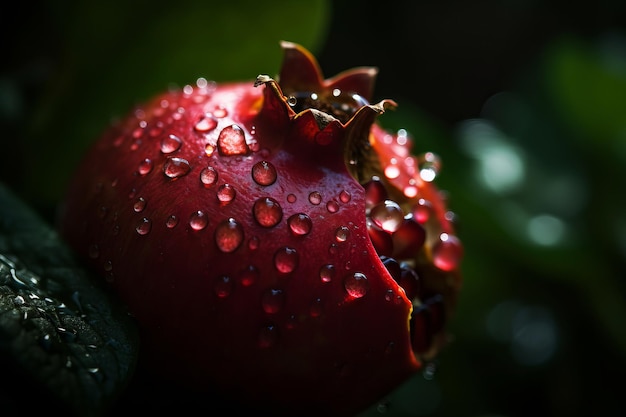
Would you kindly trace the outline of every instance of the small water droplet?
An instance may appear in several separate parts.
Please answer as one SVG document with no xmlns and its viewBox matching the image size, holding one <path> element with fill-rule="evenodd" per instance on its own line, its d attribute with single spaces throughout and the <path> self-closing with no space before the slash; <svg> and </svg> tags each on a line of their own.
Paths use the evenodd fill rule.
<svg viewBox="0 0 626 417">
<path fill-rule="evenodd" d="M 252 176 L 255 182 L 260 185 L 267 186 L 271 185 L 276 181 L 277 177 L 277 173 L 275 168 L 270 162 L 262 160 L 258 162 L 253 165 L 252 170 Z"/>
<path fill-rule="evenodd" d="M 249 265 L 241 271 L 239 275 L 239 280 L 242 286 L 247 287 L 252 285 L 258 280 L 259 274 L 259 270 L 253 265 Z"/>
<path fill-rule="evenodd" d="M 210 167 L 203 168 L 200 174 L 200 180 L 203 185 L 207 188 L 213 185 L 217 182 L 218 177 L 218 173 L 217 172 L 214 168 L 209 166 Z"/>
<path fill-rule="evenodd" d="M 334 277 L 335 273 L 335 269 L 334 265 L 330 264 L 326 264 L 321 267 L 319 273 L 320 278 L 322 282 L 327 283 L 331 281 Z"/>
<path fill-rule="evenodd" d="M 217 120 L 213 116 L 209 115 L 204 115 L 194 126 L 194 128 L 197 132 L 204 133 L 210 132 L 216 128 L 218 124 Z"/>
<path fill-rule="evenodd" d="M 175 152 L 180 148 L 182 144 L 182 140 L 177 136 L 173 134 L 170 134 L 161 139 L 161 152 L 165 154 L 169 154 Z"/>
<path fill-rule="evenodd" d="M 234 251 L 239 248 L 244 238 L 244 232 L 242 226 L 233 218 L 229 218 L 220 222 L 215 229 L 215 240 L 216 244 L 221 251 L 225 253 L 229 253 Z"/>
<path fill-rule="evenodd" d="M 298 267 L 299 257 L 297 252 L 295 249 L 288 247 L 284 247 L 277 250 L 274 255 L 274 263 L 275 267 L 279 272 L 287 274 L 292 272 Z"/>
<path fill-rule="evenodd" d="M 163 171 L 166 176 L 170 178 L 175 179 L 186 175 L 190 172 L 191 168 L 189 163 L 186 159 L 174 157 L 172 158 L 168 158 L 163 167 Z"/>
<path fill-rule="evenodd" d="M 417 157 L 419 169 L 420 176 L 424 181 L 429 182 L 433 181 L 438 174 L 441 168 L 441 161 L 438 155 L 431 152 L 427 152 Z"/>
<path fill-rule="evenodd" d="M 385 201 L 374 206 L 369 213 L 371 219 L 377 226 L 386 231 L 391 233 L 396 231 L 402 223 L 404 216 L 403 212 L 399 205 L 395 201 L 389 200 L 385 200 Z"/>
<path fill-rule="evenodd" d="M 230 277 L 225 275 L 217 277 L 214 283 L 214 290 L 216 295 L 220 298 L 225 298 L 229 296 L 232 292 L 233 288 L 233 283 Z"/>
<path fill-rule="evenodd" d="M 350 234 L 350 232 L 349 228 L 345 226 L 341 226 L 336 230 L 335 235 L 337 242 L 345 242 L 348 238 Z"/>
<path fill-rule="evenodd" d="M 256 250 L 259 248 L 260 242 L 259 238 L 257 236 L 253 236 L 249 239 L 248 244 L 248 249 L 252 251 Z"/>
<path fill-rule="evenodd" d="M 133 206 L 133 210 L 138 213 L 142 212 L 145 208 L 147 204 L 146 200 L 144 198 L 140 197 L 134 204 Z"/>
<path fill-rule="evenodd" d="M 215 118 L 223 118 L 227 116 L 228 115 L 228 111 L 224 108 L 220 107 L 221 108 L 217 108 L 212 112 Z"/>
<path fill-rule="evenodd" d="M 321 299 L 320 298 L 316 298 L 311 304 L 309 311 L 310 316 L 314 318 L 317 317 L 321 316 L 323 312 L 323 304 Z"/>
<path fill-rule="evenodd" d="M 203 211 L 195 211 L 190 217 L 189 224 L 193 230 L 194 230 L 198 231 L 203 229 L 207 226 L 208 222 L 208 219 L 206 215 Z"/>
<path fill-rule="evenodd" d="M 229 203 L 235 198 L 236 194 L 236 190 L 229 184 L 223 184 L 218 188 L 217 195 L 219 201 L 224 204 L 228 204 Z"/>
<path fill-rule="evenodd" d="M 307 215 L 303 213 L 298 213 L 293 215 L 288 218 L 288 224 L 291 231 L 294 235 L 300 236 L 304 236 L 310 233 L 312 228 L 312 222 L 311 218 Z"/>
<path fill-rule="evenodd" d="M 227 156 L 248 154 L 249 150 L 243 130 L 238 125 L 232 125 L 222 129 L 219 135 L 217 141 L 218 152 L 222 155 Z"/>
<path fill-rule="evenodd" d="M 282 290 L 278 289 L 269 289 L 264 292 L 262 296 L 261 303 L 263 310 L 268 314 L 274 314 L 280 311 L 284 303 L 284 294 Z"/>
<path fill-rule="evenodd" d="M 348 191 L 344 190 L 340 192 L 339 198 L 342 203 L 348 203 L 351 199 L 351 195 Z"/>
<path fill-rule="evenodd" d="M 291 193 L 287 195 L 287 201 L 290 203 L 295 203 L 297 200 L 297 198 L 295 194 Z"/>
<path fill-rule="evenodd" d="M 153 167 L 153 163 L 151 159 L 147 158 L 145 158 L 139 165 L 138 169 L 138 173 L 143 176 L 146 175 L 152 171 Z"/>
<path fill-rule="evenodd" d="M 316 191 L 309 193 L 309 202 L 314 205 L 318 205 L 321 203 L 322 199 L 322 197 L 320 193 Z"/>
<path fill-rule="evenodd" d="M 351 297 L 356 298 L 360 298 L 366 295 L 369 288 L 369 283 L 367 279 L 366 275 L 360 272 L 356 272 L 346 276 L 344 280 L 344 287 L 346 291 Z"/>
<path fill-rule="evenodd" d="M 108 260 L 104 262 L 103 267 L 104 271 L 111 272 L 113 268 L 112 261 Z"/>
<path fill-rule="evenodd" d="M 452 271 L 458 267 L 463 254 L 463 248 L 461 242 L 456 236 L 446 233 L 442 233 L 439 237 L 439 241 L 433 246 L 432 250 L 433 262 L 436 267 L 444 271 Z"/>
<path fill-rule="evenodd" d="M 328 212 L 331 213 L 336 213 L 339 209 L 339 205 L 336 200 L 331 200 L 327 202 L 326 207 Z"/>
<path fill-rule="evenodd" d="M 281 221 L 283 214 L 282 209 L 279 204 L 275 199 L 268 197 L 258 199 L 254 204 L 253 209 L 253 214 L 256 221 L 263 227 L 274 227 Z"/>
<path fill-rule="evenodd" d="M 171 229 L 172 228 L 173 228 L 178 224 L 179 220 L 177 216 L 173 214 L 169 216 L 166 221 L 166 227 Z"/>
<path fill-rule="evenodd" d="M 261 328 L 259 333 L 258 344 L 259 347 L 264 349 L 272 347 L 276 343 L 278 336 L 276 327 L 274 325 L 270 325 Z"/>
<path fill-rule="evenodd" d="M 89 248 L 89 257 L 92 259 L 96 259 L 98 258 L 100 254 L 100 250 L 98 245 L 96 244 L 91 244 Z"/>
<path fill-rule="evenodd" d="M 148 218 L 144 217 L 140 220 L 140 221 L 138 225 L 136 227 L 136 232 L 140 235 L 145 235 L 149 233 L 150 232 L 152 223 L 151 222 Z"/>
<path fill-rule="evenodd" d="M 414 206 L 412 210 L 415 220 L 422 224 L 426 223 L 430 217 L 433 211 L 432 203 L 430 201 L 420 198 L 415 206 Z"/>
<path fill-rule="evenodd" d="M 205 147 L 205 154 L 210 157 L 214 152 L 215 151 L 215 147 L 211 144 L 206 144 Z"/>
</svg>

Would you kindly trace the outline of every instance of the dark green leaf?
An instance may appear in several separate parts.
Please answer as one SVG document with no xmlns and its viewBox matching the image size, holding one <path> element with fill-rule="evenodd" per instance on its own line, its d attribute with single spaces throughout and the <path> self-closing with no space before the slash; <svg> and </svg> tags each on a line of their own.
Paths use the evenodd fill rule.
<svg viewBox="0 0 626 417">
<path fill-rule="evenodd" d="M 134 325 L 123 309 L 113 302 L 103 289 L 96 287 L 91 278 L 74 260 L 71 253 L 56 233 L 4 186 L 0 184 L 0 368 L 0 404 L 2 412 L 23 410 L 30 414 L 39 411 L 62 410 L 78 416 L 101 416 L 125 387 L 134 371 L 138 344 Z"/>
</svg>

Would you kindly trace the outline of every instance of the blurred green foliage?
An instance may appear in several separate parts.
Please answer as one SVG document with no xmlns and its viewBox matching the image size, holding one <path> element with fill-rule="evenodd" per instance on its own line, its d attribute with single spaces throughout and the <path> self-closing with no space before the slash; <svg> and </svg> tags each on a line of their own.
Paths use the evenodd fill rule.
<svg viewBox="0 0 626 417">
<path fill-rule="evenodd" d="M 375 99 L 394 98 L 400 107 L 381 116 L 380 123 L 390 130 L 406 128 L 414 138 L 414 152 L 432 151 L 442 156 L 443 168 L 436 181 L 449 195 L 449 206 L 458 216 L 458 232 L 465 246 L 464 289 L 450 329 L 454 339 L 437 361 L 363 416 L 559 416 L 618 415 L 623 409 L 622 394 L 612 382 L 621 380 L 626 367 L 626 274 L 626 196 L 623 191 L 626 173 L 626 4 L 610 0 L 581 5 L 560 1 L 464 1 L 371 3 L 312 1 L 305 2 L 253 1 L 209 2 L 186 0 L 176 2 L 42 2 L 14 4 L 15 10 L 0 13 L 7 52 L 0 76 L 0 119 L 4 130 L 0 145 L 9 150 L 0 166 L 0 178 L 51 218 L 62 187 L 80 153 L 111 120 L 170 84 L 184 85 L 201 76 L 219 81 L 255 78 L 258 73 L 275 73 L 280 63 L 279 39 L 298 41 L 317 55 L 327 76 L 354 66 L 373 65 L 380 69 Z"/>
</svg>

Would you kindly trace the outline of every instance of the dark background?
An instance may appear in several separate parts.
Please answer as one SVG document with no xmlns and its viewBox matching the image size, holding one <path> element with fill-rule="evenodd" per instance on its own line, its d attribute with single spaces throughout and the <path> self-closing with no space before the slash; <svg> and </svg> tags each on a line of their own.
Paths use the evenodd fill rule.
<svg viewBox="0 0 626 417">
<path fill-rule="evenodd" d="M 441 156 L 444 166 L 436 182 L 449 193 L 449 206 L 458 216 L 458 231 L 465 248 L 463 294 L 450 328 L 455 340 L 425 374 L 416 376 L 381 404 L 362 415 L 507 417 L 526 416 L 617 416 L 624 412 L 623 390 L 626 367 L 626 217 L 624 195 L 626 156 L 626 2 L 616 1 L 575 2 L 527 0 L 433 1 L 376 2 L 320 1 L 293 5 L 281 16 L 279 2 L 267 2 L 264 11 L 253 1 L 210 3 L 187 1 L 167 6 L 158 2 L 25 2 L 2 6 L 0 16 L 3 50 L 0 84 L 1 149 L 0 178 L 51 221 L 65 181 L 82 150 L 112 118 L 173 82 L 181 85 L 203 75 L 217 80 L 246 79 L 277 70 L 281 59 L 277 39 L 298 41 L 313 51 L 327 77 L 361 64 L 375 66 L 380 70 L 375 93 L 376 99 L 391 98 L 400 103 L 397 111 L 385 114 L 379 122 L 390 129 L 406 128 L 415 138 L 415 152 L 434 151 Z"/>
</svg>

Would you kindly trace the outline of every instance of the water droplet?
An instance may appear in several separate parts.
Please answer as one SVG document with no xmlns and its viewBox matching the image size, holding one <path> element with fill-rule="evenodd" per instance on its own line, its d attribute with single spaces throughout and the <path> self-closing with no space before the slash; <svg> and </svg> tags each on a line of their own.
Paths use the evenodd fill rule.
<svg viewBox="0 0 626 417">
<path fill-rule="evenodd" d="M 348 191 L 344 190 L 340 192 L 339 198 L 342 203 L 348 203 L 351 199 L 351 195 Z"/>
<path fill-rule="evenodd" d="M 260 242 L 259 238 L 256 236 L 254 236 L 250 238 L 248 242 L 248 249 L 252 251 L 256 250 L 259 248 Z"/>
<path fill-rule="evenodd" d="M 262 307 L 266 314 L 274 314 L 280 311 L 284 303 L 284 294 L 282 290 L 278 289 L 268 289 L 263 293 L 261 301 Z"/>
<path fill-rule="evenodd" d="M 336 230 L 335 235 L 337 242 L 345 242 L 348 238 L 350 234 L 350 232 L 349 228 L 345 226 L 341 226 Z"/>
<path fill-rule="evenodd" d="M 336 213 L 339 209 L 339 205 L 336 200 L 331 200 L 327 202 L 326 207 L 328 212 L 331 213 Z"/>
<path fill-rule="evenodd" d="M 207 167 L 203 169 L 202 170 L 200 174 L 200 180 L 203 185 L 208 188 L 216 183 L 218 178 L 218 174 L 216 170 L 212 167 Z"/>
<path fill-rule="evenodd" d="M 259 333 L 258 344 L 259 348 L 269 348 L 273 346 L 276 342 L 278 336 L 276 327 L 272 325 L 262 327 Z"/>
<path fill-rule="evenodd" d="M 178 224 L 179 220 L 177 216 L 172 214 L 172 215 L 169 216 L 166 221 L 166 227 L 171 229 L 172 228 L 173 228 Z"/>
<path fill-rule="evenodd" d="M 194 230 L 198 231 L 203 229 L 207 226 L 208 222 L 208 219 L 206 215 L 203 211 L 195 211 L 190 217 L 189 224 L 193 230 Z"/>
<path fill-rule="evenodd" d="M 259 161 L 253 165 L 252 170 L 252 176 L 255 182 L 260 185 L 267 186 L 271 185 L 276 181 L 277 177 L 277 173 L 275 168 L 270 162 L 266 161 Z"/>
<path fill-rule="evenodd" d="M 133 206 L 133 210 L 138 213 L 142 212 L 145 208 L 147 203 L 145 199 L 141 197 L 135 202 Z"/>
<path fill-rule="evenodd" d="M 161 141 L 161 152 L 165 154 L 169 154 L 175 152 L 180 148 L 182 144 L 182 140 L 177 136 L 173 134 L 166 135 Z"/>
<path fill-rule="evenodd" d="M 366 275 L 360 272 L 356 272 L 346 276 L 344 280 L 344 287 L 346 291 L 351 297 L 356 298 L 360 298 L 366 295 L 369 288 L 369 283 L 367 279 Z"/>
<path fill-rule="evenodd" d="M 223 108 L 219 107 L 221 108 L 217 108 L 212 112 L 215 118 L 223 118 L 227 116 L 228 115 L 228 111 L 224 108 Z"/>
<path fill-rule="evenodd" d="M 223 184 L 218 188 L 217 195 L 219 201 L 224 204 L 228 204 L 229 203 L 235 198 L 236 194 L 236 190 L 229 184 Z"/>
<path fill-rule="evenodd" d="M 322 199 L 322 197 L 320 193 L 316 191 L 309 193 L 309 202 L 314 205 L 318 205 L 321 203 Z"/>
<path fill-rule="evenodd" d="M 210 156 L 209 157 L 214 153 L 215 149 L 215 147 L 211 144 L 209 143 L 205 145 L 205 152 L 206 156 Z"/>
<path fill-rule="evenodd" d="M 461 242 L 456 236 L 446 233 L 442 233 L 439 237 L 439 241 L 433 246 L 432 250 L 433 262 L 436 267 L 444 271 L 452 271 L 458 267 L 463 253 L 463 248 Z"/>
<path fill-rule="evenodd" d="M 138 169 L 138 173 L 143 176 L 146 175 L 152 171 L 153 167 L 153 163 L 151 159 L 147 158 L 145 158 L 139 165 Z"/>
<path fill-rule="evenodd" d="M 438 155 L 431 152 L 427 152 L 417 157 L 418 163 L 420 176 L 424 181 L 429 182 L 433 181 L 438 174 L 441 168 L 441 161 Z"/>
<path fill-rule="evenodd" d="M 232 125 L 222 129 L 219 135 L 217 141 L 218 152 L 222 155 L 228 156 L 248 154 L 249 150 L 243 130 L 238 125 Z"/>
<path fill-rule="evenodd" d="M 230 277 L 225 275 L 217 277 L 214 283 L 214 290 L 216 295 L 220 298 L 225 298 L 229 296 L 232 292 L 233 288 L 233 283 Z"/>
<path fill-rule="evenodd" d="M 254 265 L 249 265 L 241 271 L 239 275 L 239 280 L 242 286 L 247 287 L 253 285 L 258 279 L 259 275 L 259 271 Z"/>
<path fill-rule="evenodd" d="M 205 115 L 194 125 L 194 129 L 198 132 L 202 133 L 206 133 L 212 131 L 217 127 L 218 123 L 213 116 L 209 115 Z"/>
<path fill-rule="evenodd" d="M 257 199 L 253 207 L 253 214 L 256 221 L 263 227 L 272 227 L 277 225 L 281 221 L 283 214 L 282 209 L 279 204 L 275 199 L 268 197 Z"/>
<path fill-rule="evenodd" d="M 274 263 L 275 267 L 279 272 L 284 273 L 288 273 L 292 272 L 297 268 L 299 260 L 299 256 L 295 249 L 288 247 L 284 247 L 277 250 L 274 255 Z"/>
<path fill-rule="evenodd" d="M 412 212 L 415 219 L 421 224 L 426 223 L 430 217 L 433 211 L 433 208 L 431 202 L 422 198 L 420 198 L 417 203 L 413 208 Z"/>
<path fill-rule="evenodd" d="M 303 213 L 298 213 L 289 217 L 287 222 L 292 233 L 299 236 L 304 236 L 310 233 L 312 228 L 312 222 L 311 218 L 307 215 Z"/>
<path fill-rule="evenodd" d="M 151 222 L 148 218 L 144 217 L 140 220 L 140 221 L 136 228 L 136 232 L 140 235 L 145 235 L 149 233 L 150 232 L 152 223 Z"/>
<path fill-rule="evenodd" d="M 104 262 L 103 267 L 104 271 L 111 272 L 113 268 L 112 261 L 108 260 Z"/>
<path fill-rule="evenodd" d="M 287 201 L 290 203 L 295 203 L 297 200 L 297 198 L 295 194 L 291 193 L 287 195 Z"/>
<path fill-rule="evenodd" d="M 334 265 L 330 264 L 326 264 L 321 267 L 319 273 L 320 278 L 322 282 L 327 283 L 331 281 L 334 277 L 335 273 L 335 269 Z"/>
<path fill-rule="evenodd" d="M 404 219 L 404 215 L 402 210 L 396 202 L 391 200 L 385 200 L 385 201 L 374 206 L 370 212 L 370 218 L 377 226 L 386 231 L 391 233 L 396 231 L 399 227 Z"/>
<path fill-rule="evenodd" d="M 244 238 L 244 234 L 242 226 L 233 218 L 228 218 L 228 219 L 221 221 L 217 226 L 215 230 L 215 241 L 218 247 L 222 252 L 229 253 L 234 251 L 239 248 Z"/>
<path fill-rule="evenodd" d="M 96 244 L 92 244 L 89 248 L 89 256 L 91 259 L 95 259 L 99 257 L 100 253 L 100 250 L 98 245 Z"/>
<path fill-rule="evenodd" d="M 364 186 L 365 190 L 365 194 L 366 206 L 369 207 L 373 206 L 385 200 L 388 196 L 386 188 L 378 176 L 373 176 Z"/>
<path fill-rule="evenodd" d="M 173 157 L 174 158 L 168 158 L 163 167 L 163 171 L 166 176 L 173 179 L 178 178 L 184 176 L 190 172 L 191 168 L 190 164 L 186 159 Z"/>
<path fill-rule="evenodd" d="M 320 298 L 316 298 L 312 303 L 310 307 L 309 312 L 310 316 L 314 318 L 317 317 L 321 316 L 323 312 L 323 304 Z"/>
</svg>

